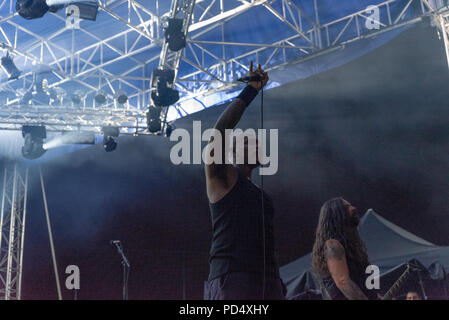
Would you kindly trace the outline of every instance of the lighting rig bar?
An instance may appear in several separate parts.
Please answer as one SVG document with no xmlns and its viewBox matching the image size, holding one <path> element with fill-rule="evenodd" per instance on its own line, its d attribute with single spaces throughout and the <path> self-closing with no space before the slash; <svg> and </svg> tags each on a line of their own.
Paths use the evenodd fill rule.
<svg viewBox="0 0 449 320">
<path fill-rule="evenodd" d="M 185 39 L 186 39 L 189 31 L 196 1 L 197 0 L 188 0 L 184 1 L 180 0 L 173 0 L 169 16 L 168 17 L 165 22 L 166 26 L 165 27 L 166 33 L 170 27 L 170 22 L 178 20 L 181 27 Z M 163 42 L 158 65 L 157 70 L 168 70 L 168 72 L 173 72 L 173 74 L 170 78 L 169 88 L 173 89 L 175 85 L 184 48 L 176 51 L 169 50 L 170 44 L 166 34 Z M 161 122 L 162 122 L 161 131 L 163 132 L 167 130 L 167 115 L 170 106 L 163 106 L 160 114 Z M 157 91 L 157 87 L 158 85 L 154 75 L 158 72 L 153 71 L 150 90 L 153 92 Z M 185 42 L 183 46 L 185 48 Z M 149 128 L 150 132 L 151 128 Z"/>
<path fill-rule="evenodd" d="M 34 97 L 29 105 L 20 103 L 20 97 L 13 97 L 2 103 L 0 110 L 0 129 L 20 130 L 23 124 L 41 124 L 47 126 L 48 131 L 93 130 L 100 133 L 103 126 L 119 126 L 121 134 L 152 134 L 147 129 L 147 115 L 155 85 L 149 75 L 148 66 L 152 64 L 161 69 L 173 69 L 175 74 L 171 87 L 179 91 L 180 99 L 170 108 L 164 107 L 161 113 L 162 125 L 166 117 L 172 120 L 221 102 L 220 97 L 206 101 L 216 93 L 233 93 L 238 87 L 233 80 L 246 73 L 248 61 L 253 60 L 269 71 L 280 69 L 340 49 L 353 42 L 417 23 L 430 16 L 443 20 L 442 30 L 447 30 L 447 7 L 434 7 L 438 1 L 420 0 L 388 0 L 377 5 L 382 17 L 379 29 L 369 31 L 365 26 L 371 17 L 363 10 L 354 12 L 344 17 L 323 24 L 319 7 L 315 5 L 313 13 L 305 12 L 297 1 L 283 0 L 172 0 L 170 12 L 159 12 L 160 0 L 151 1 L 157 4 L 155 9 L 149 9 L 146 0 L 121 0 L 99 1 L 99 12 L 103 19 L 109 18 L 112 24 L 122 27 L 121 31 L 107 36 L 96 34 L 95 30 L 82 23 L 77 30 L 67 30 L 65 12 L 47 13 L 41 20 L 47 19 L 56 26 L 54 32 L 43 36 L 32 30 L 14 10 L 14 0 L 7 0 L 0 10 L 0 41 L 4 57 L 9 52 L 21 73 L 17 79 L 6 80 L 0 84 L 0 91 L 12 93 L 33 88 L 38 66 L 47 66 L 49 89 L 71 85 L 79 86 L 85 93 L 85 98 L 80 106 L 45 104 Z M 236 17 L 255 9 L 265 11 L 270 22 L 276 21 L 290 31 L 289 35 L 272 42 L 257 43 L 233 42 L 227 39 L 224 30 Z M 183 18 L 183 29 L 188 36 L 185 49 L 175 52 L 170 51 L 163 33 L 164 24 L 168 18 Z M 60 38 L 68 38 L 72 43 L 89 38 L 88 45 L 69 48 L 61 44 Z M 107 101 L 101 105 L 95 105 L 94 96 L 99 89 L 106 91 Z M 118 90 L 124 90 L 128 98 L 126 104 L 120 106 L 114 98 Z M 222 36 L 213 41 L 204 39 L 207 34 L 222 29 Z M 241 47 L 237 54 L 231 55 L 225 52 L 237 52 L 227 49 Z M 215 45 L 224 54 L 217 54 L 217 50 L 211 50 Z M 182 66 L 188 66 L 192 71 L 185 72 Z M 195 108 L 191 107 L 193 100 L 196 104 Z M 126 66 L 122 71 L 119 66 Z"/>
</svg>

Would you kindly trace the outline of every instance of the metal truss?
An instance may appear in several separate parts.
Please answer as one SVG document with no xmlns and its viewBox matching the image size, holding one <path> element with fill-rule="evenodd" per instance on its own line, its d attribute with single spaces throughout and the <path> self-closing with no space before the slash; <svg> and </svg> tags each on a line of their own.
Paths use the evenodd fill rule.
<svg viewBox="0 0 449 320">
<path fill-rule="evenodd" d="M 442 7 L 444 8 L 439 8 L 434 17 L 434 21 L 433 22 L 439 29 L 439 34 L 440 38 L 442 38 L 444 43 L 446 55 L 448 63 L 448 68 L 449 66 L 449 12 L 448 8 Z"/>
<path fill-rule="evenodd" d="M 167 66 L 175 69 L 177 74 L 175 86 L 181 93 L 181 99 L 167 114 L 171 120 L 220 102 L 218 98 L 209 103 L 201 102 L 217 93 L 229 93 L 235 91 L 237 84 L 232 80 L 248 72 L 248 63 L 251 59 L 269 71 L 279 69 L 341 48 L 350 43 L 421 21 L 423 16 L 434 15 L 442 9 L 435 6 L 435 0 L 389 0 L 377 5 L 380 13 L 379 21 L 375 21 L 366 9 L 355 12 L 333 21 L 323 21 L 316 0 L 313 12 L 307 12 L 294 0 L 172 0 L 171 7 L 166 6 L 168 1 L 152 0 L 100 0 L 99 5 L 99 17 L 95 23 L 81 22 L 78 29 L 67 28 L 65 12 L 50 13 L 34 22 L 33 26 L 39 25 L 38 20 L 52 25 L 51 31 L 43 26 L 38 31 L 14 12 L 14 0 L 5 0 L 0 10 L 0 45 L 15 56 L 15 62 L 23 72 L 18 80 L 5 81 L 0 85 L 3 92 L 14 94 L 27 91 L 32 87 L 37 74 L 48 79 L 51 88 L 63 88 L 69 95 L 76 90 L 84 91 L 85 100 L 80 106 L 54 101 L 43 101 L 35 96 L 30 104 L 22 104 L 21 97 L 11 96 L 0 109 L 0 129 L 19 130 L 23 124 L 45 124 L 50 131 L 92 130 L 100 133 L 103 126 L 109 125 L 118 126 L 122 134 L 146 134 L 146 112 L 151 102 L 151 72 L 153 68 Z M 255 43 L 249 42 L 237 42 L 229 40 L 225 31 L 241 15 L 251 11 L 267 13 L 267 23 L 280 23 L 284 30 L 274 42 Z M 176 16 L 184 18 L 185 30 L 189 34 L 186 48 L 182 52 L 174 53 L 169 51 L 163 37 L 164 19 Z M 95 105 L 94 95 L 100 89 L 106 92 L 108 99 L 104 105 Z M 126 91 L 129 99 L 125 105 L 120 105 L 113 99 L 118 90 Z M 192 100 L 197 105 L 192 109 Z M 374 24 L 376 28 L 367 28 Z"/>
<path fill-rule="evenodd" d="M 28 169 L 22 169 L 16 164 L 5 167 L 4 171 L 2 197 L 0 216 L 0 297 L 6 300 L 20 299 L 21 295 L 22 273 L 23 249 L 25 230 L 26 210 L 26 206 L 28 179 Z"/>
<path fill-rule="evenodd" d="M 170 19 L 174 18 L 183 19 L 183 28 L 185 36 L 187 37 L 189 30 L 190 23 L 192 18 L 196 0 L 187 0 L 183 1 L 179 0 L 173 0 L 171 9 L 169 17 Z M 175 75 L 174 82 L 175 84 L 180 64 L 182 58 L 183 50 L 175 52 L 170 52 L 168 42 L 164 40 L 161 51 L 159 60 L 158 69 L 162 70 L 167 68 L 175 71 Z M 167 106 L 162 112 L 161 116 L 163 123 L 162 131 L 165 131 L 168 112 L 169 108 Z M 156 83 L 151 80 L 151 90 L 156 90 Z"/>
</svg>

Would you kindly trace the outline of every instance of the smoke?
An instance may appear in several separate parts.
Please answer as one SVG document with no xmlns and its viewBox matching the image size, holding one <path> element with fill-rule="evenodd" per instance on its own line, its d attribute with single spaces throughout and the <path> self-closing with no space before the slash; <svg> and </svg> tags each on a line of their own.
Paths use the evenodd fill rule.
<svg viewBox="0 0 449 320">
<path fill-rule="evenodd" d="M 0 159 L 3 160 L 12 161 L 21 160 L 22 158 L 21 152 L 21 148 L 23 144 L 23 140 L 22 136 L 21 131 L 14 131 L 0 130 Z"/>
</svg>

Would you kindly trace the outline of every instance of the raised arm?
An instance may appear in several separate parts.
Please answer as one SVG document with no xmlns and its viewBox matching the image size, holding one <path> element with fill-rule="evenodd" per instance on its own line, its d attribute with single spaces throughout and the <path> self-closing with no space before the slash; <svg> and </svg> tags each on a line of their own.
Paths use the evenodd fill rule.
<svg viewBox="0 0 449 320">
<path fill-rule="evenodd" d="M 268 82 L 268 74 L 262 70 L 260 64 L 257 70 L 253 71 L 253 64 L 251 61 L 250 66 L 250 76 L 259 75 L 263 81 L 251 82 L 248 85 L 240 94 L 226 109 L 221 115 L 215 124 L 214 128 L 220 132 L 222 141 L 221 143 L 222 149 L 222 159 L 221 163 L 215 163 L 207 164 L 205 167 L 209 200 L 213 203 L 231 188 L 235 182 L 236 178 L 235 170 L 231 165 L 227 165 L 225 159 L 226 155 L 225 148 L 225 133 L 226 129 L 234 129 L 237 124 L 240 120 L 245 110 L 258 93 Z M 207 147 L 207 151 L 213 156 L 213 149 L 209 150 L 212 144 L 213 138 L 212 138 Z"/>
<path fill-rule="evenodd" d="M 340 291 L 344 294 L 347 299 L 352 300 L 369 300 L 366 296 L 358 286 L 351 279 L 349 273 L 346 257 L 345 249 L 338 240 L 331 239 L 326 241 L 325 246 L 325 250 L 326 258 L 328 269 L 336 285 Z"/>
</svg>

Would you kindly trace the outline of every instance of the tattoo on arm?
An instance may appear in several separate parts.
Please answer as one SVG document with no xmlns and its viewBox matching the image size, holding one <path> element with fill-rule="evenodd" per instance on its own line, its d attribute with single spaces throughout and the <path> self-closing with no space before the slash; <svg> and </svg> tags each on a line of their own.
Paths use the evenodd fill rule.
<svg viewBox="0 0 449 320">
<path fill-rule="evenodd" d="M 357 285 L 351 280 L 347 281 L 347 285 L 341 288 L 340 289 L 347 299 L 352 300 L 369 300 L 366 296 Z"/>
<path fill-rule="evenodd" d="M 345 269 L 344 273 L 347 273 L 346 256 L 345 250 L 341 243 L 336 240 L 330 240 L 326 243 L 325 254 L 327 260 L 335 260 L 339 261 L 340 265 L 344 262 Z M 350 275 L 345 277 L 346 280 L 339 286 L 340 291 L 344 294 L 347 299 L 352 300 L 369 300 L 366 296 L 358 286 L 358 285 L 351 280 Z"/>
<path fill-rule="evenodd" d="M 343 260 L 345 257 L 345 252 L 344 248 L 340 245 L 327 245 L 326 248 L 326 258 L 329 259 L 334 259 Z"/>
</svg>

